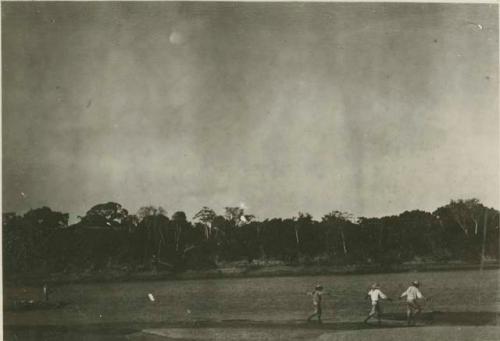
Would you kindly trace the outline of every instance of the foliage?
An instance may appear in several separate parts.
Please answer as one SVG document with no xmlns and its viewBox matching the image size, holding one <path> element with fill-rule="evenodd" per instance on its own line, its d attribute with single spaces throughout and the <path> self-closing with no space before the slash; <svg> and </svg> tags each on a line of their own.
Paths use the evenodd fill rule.
<svg viewBox="0 0 500 341">
<path fill-rule="evenodd" d="M 112 202 L 107 203 L 99 204 L 92 207 L 81 219 L 81 223 L 88 226 L 113 227 L 120 227 L 127 218 L 128 216 L 128 211 L 121 206 L 120 204 Z"/>
<path fill-rule="evenodd" d="M 334 264 L 373 264 L 388 265 L 418 260 L 431 261 L 457 260 L 479 262 L 485 259 L 498 259 L 499 247 L 499 211 L 482 205 L 477 199 L 453 200 L 431 213 L 419 210 L 406 211 L 396 216 L 356 219 L 347 212 L 331 211 L 317 221 L 308 213 L 299 213 L 297 217 L 285 219 L 277 218 L 258 221 L 240 207 L 226 207 L 222 216 L 205 206 L 189 221 L 183 211 L 177 211 L 170 218 L 162 207 L 144 206 L 133 216 L 118 203 L 109 202 L 93 206 L 78 223 L 68 227 L 68 214 L 57 212 L 45 207 L 31 210 L 23 215 L 3 213 L 3 234 L 4 270 L 6 275 L 17 273 L 102 270 L 115 266 L 125 267 L 131 270 L 157 267 L 174 271 L 215 266 L 220 261 L 280 260 L 290 264 L 306 264 L 319 261 Z"/>
</svg>

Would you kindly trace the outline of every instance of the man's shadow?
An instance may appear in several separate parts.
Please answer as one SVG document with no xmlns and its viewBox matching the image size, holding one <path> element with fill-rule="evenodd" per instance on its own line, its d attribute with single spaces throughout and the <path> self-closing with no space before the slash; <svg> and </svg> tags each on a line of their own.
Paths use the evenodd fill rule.
<svg viewBox="0 0 500 341">
<path fill-rule="evenodd" d="M 500 313 L 492 312 L 446 312 L 435 311 L 431 312 L 425 312 L 418 315 L 416 319 L 416 324 L 410 327 L 423 327 L 432 325 L 462 326 L 473 326 L 496 325 L 500 325 Z M 405 313 L 388 313 L 382 315 L 380 325 L 376 319 L 374 319 L 368 323 L 360 322 L 331 322 L 319 324 L 320 323 L 308 323 L 307 326 L 311 328 L 315 328 L 335 330 L 351 330 L 370 329 L 399 328 L 407 326 L 407 317 Z"/>
<path fill-rule="evenodd" d="M 477 326 L 482 325 L 497 325 L 500 321 L 500 313 L 494 312 L 449 312 L 434 311 L 430 312 L 423 312 L 417 316 L 417 321 L 419 320 L 428 324 L 443 325 Z M 398 321 L 406 321 L 406 314 L 402 313 L 389 313 L 382 316 L 383 320 Z"/>
</svg>

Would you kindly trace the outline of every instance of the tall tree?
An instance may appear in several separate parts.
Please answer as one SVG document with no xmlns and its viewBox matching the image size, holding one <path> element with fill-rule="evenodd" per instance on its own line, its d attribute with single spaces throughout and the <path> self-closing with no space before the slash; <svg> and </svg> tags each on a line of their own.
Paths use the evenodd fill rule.
<svg viewBox="0 0 500 341">
<path fill-rule="evenodd" d="M 172 216 L 172 221 L 175 227 L 175 249 L 177 253 L 180 251 L 180 243 L 182 234 L 187 222 L 187 218 L 185 213 L 182 211 L 176 211 Z"/>
<path fill-rule="evenodd" d="M 194 215 L 193 219 L 198 220 L 203 224 L 205 230 L 205 234 L 207 241 L 212 233 L 213 224 L 217 216 L 216 212 L 208 207 L 204 206 L 201 210 Z"/>
<path fill-rule="evenodd" d="M 443 228 L 448 243 L 455 257 L 465 258 L 471 260 L 478 260 L 481 256 L 482 243 L 488 243 L 488 232 L 481 233 L 484 228 L 488 230 L 489 224 L 489 214 L 494 216 L 496 210 L 489 209 L 480 203 L 477 198 L 463 200 L 451 200 L 450 203 L 437 209 L 433 213 L 436 217 Z M 493 225 L 490 232 L 495 233 Z M 461 235 L 457 235 L 456 231 L 460 231 Z M 495 240 L 496 245 L 499 242 Z M 482 237 L 486 233 L 486 237 Z"/>
<path fill-rule="evenodd" d="M 149 259 L 154 254 L 159 260 L 163 256 L 165 248 L 167 247 L 166 233 L 169 220 L 166 215 L 167 213 L 165 209 L 160 206 L 159 207 L 149 206 L 145 206 L 138 209 L 137 215 L 141 229 L 146 231 L 146 243 L 144 251 L 144 255 L 145 259 Z M 154 251 L 153 253 L 149 248 L 150 244 Z"/>
<path fill-rule="evenodd" d="M 348 247 L 347 240 L 345 234 L 345 229 L 352 221 L 353 217 L 350 213 L 338 211 L 333 211 L 322 217 L 322 222 L 326 224 L 328 228 L 339 231 L 340 239 L 341 239 L 342 249 L 344 256 L 346 256 L 348 252 Z"/>
</svg>

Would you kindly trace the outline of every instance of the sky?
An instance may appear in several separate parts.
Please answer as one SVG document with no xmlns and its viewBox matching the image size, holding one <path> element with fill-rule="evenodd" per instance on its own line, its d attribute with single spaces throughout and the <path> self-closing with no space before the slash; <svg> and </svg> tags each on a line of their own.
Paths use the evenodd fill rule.
<svg viewBox="0 0 500 341">
<path fill-rule="evenodd" d="M 3 210 L 20 212 L 43 206 L 69 213 L 73 220 L 96 204 L 114 200 L 133 213 L 143 205 L 163 206 L 169 214 L 182 209 L 190 218 L 204 205 L 222 213 L 225 206 L 241 206 L 260 219 L 296 216 L 299 211 L 311 213 L 317 219 L 335 209 L 366 217 L 390 215 L 413 209 L 433 210 L 453 199 L 478 197 L 485 205 L 499 208 L 500 168 L 498 86 L 498 6 L 493 4 L 275 3 L 77 2 L 63 3 L 2 3 L 2 78 Z"/>
</svg>

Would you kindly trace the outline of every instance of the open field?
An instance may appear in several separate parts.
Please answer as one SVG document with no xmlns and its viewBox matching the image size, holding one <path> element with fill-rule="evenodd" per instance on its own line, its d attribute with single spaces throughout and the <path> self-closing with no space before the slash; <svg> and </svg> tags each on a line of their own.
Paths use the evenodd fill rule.
<svg viewBox="0 0 500 341">
<path fill-rule="evenodd" d="M 394 333 L 394 329 L 404 327 L 404 303 L 397 301 L 384 304 L 385 320 L 382 330 L 375 326 L 365 326 L 360 323 L 369 309 L 368 302 L 363 299 L 367 289 L 372 282 L 380 282 L 385 293 L 395 298 L 405 290 L 409 282 L 416 279 L 422 282 L 422 292 L 431 299 L 426 305 L 419 327 L 410 329 L 419 330 L 443 327 L 437 334 L 455 333 L 457 328 L 464 326 L 489 325 L 489 333 L 495 333 L 500 311 L 500 296 L 498 288 L 500 270 L 489 270 L 482 273 L 478 271 L 468 271 L 328 276 L 220 279 L 115 283 L 78 284 L 56 287 L 50 301 L 66 303 L 61 308 L 41 310 L 19 311 L 5 311 L 4 320 L 7 335 L 15 339 L 53 339 L 101 339 L 111 340 L 127 338 L 136 339 L 197 339 L 196 335 L 211 335 L 211 339 L 304 339 L 329 338 L 324 333 L 350 333 L 357 330 L 376 329 L 377 333 Z M 304 294 L 319 282 L 333 293 L 324 299 L 324 326 L 310 325 L 303 322 L 311 309 L 310 297 Z M 39 288 L 5 288 L 6 307 L 13 298 L 37 299 L 40 294 Z M 151 303 L 146 296 L 152 292 L 157 301 Z"/>
<path fill-rule="evenodd" d="M 226 262 L 218 264 L 217 268 L 209 269 L 188 270 L 183 272 L 173 272 L 163 267 L 156 273 L 150 270 L 132 271 L 128 269 L 118 268 L 103 271 L 68 273 L 53 273 L 49 275 L 45 273 L 30 272 L 21 274 L 11 274 L 3 280 L 8 282 L 7 286 L 21 286 L 40 285 L 43 281 L 58 285 L 80 283 L 115 282 L 151 281 L 164 280 L 191 280 L 231 278 L 236 278 L 294 276 L 347 275 L 414 272 L 427 272 L 476 270 L 481 266 L 478 264 L 459 261 L 449 262 L 411 262 L 388 266 L 382 266 L 377 264 L 335 265 L 320 265 L 316 264 L 300 265 L 289 265 L 282 261 L 254 262 L 241 261 L 239 262 Z M 495 260 L 490 260 L 483 263 L 484 270 L 500 270 L 500 263 Z"/>
</svg>

